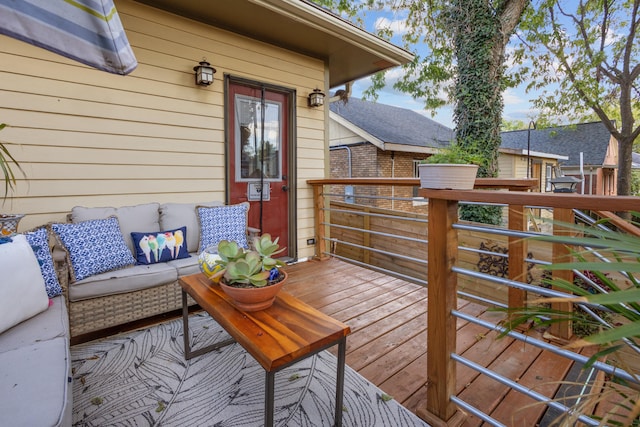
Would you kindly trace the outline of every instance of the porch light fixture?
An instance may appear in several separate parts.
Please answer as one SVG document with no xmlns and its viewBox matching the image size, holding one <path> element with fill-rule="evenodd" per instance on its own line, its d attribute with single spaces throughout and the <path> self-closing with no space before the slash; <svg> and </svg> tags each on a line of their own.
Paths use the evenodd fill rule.
<svg viewBox="0 0 640 427">
<path fill-rule="evenodd" d="M 308 97 L 309 101 L 309 103 L 308 101 L 310 107 L 318 107 L 324 105 L 324 101 L 325 95 L 321 90 L 316 88 L 313 91 Z"/>
<path fill-rule="evenodd" d="M 215 72 L 216 74 L 216 69 L 212 67 L 204 58 L 199 64 L 192 69 L 195 71 L 195 81 L 197 85 L 207 86 L 213 84 L 213 76 Z"/>
</svg>

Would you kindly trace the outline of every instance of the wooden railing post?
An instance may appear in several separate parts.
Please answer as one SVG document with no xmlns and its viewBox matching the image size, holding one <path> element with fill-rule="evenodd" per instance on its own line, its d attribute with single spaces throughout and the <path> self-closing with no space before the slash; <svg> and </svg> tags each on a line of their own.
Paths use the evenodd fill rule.
<svg viewBox="0 0 640 427">
<path fill-rule="evenodd" d="M 527 282 L 527 278 L 528 272 L 526 263 L 527 249 L 527 244 L 525 239 L 521 237 L 509 236 L 508 241 L 508 257 L 509 279 L 516 281 Z M 524 205 L 509 205 L 508 220 L 509 229 L 513 231 L 527 231 L 527 226 L 526 210 Z M 509 308 L 525 307 L 526 294 L 525 290 L 509 287 L 508 292 L 508 304 Z"/>
<path fill-rule="evenodd" d="M 321 260 L 325 260 L 329 258 L 325 253 L 326 252 L 325 229 L 325 199 L 323 193 L 324 185 L 317 184 L 313 186 L 313 198 L 315 214 L 315 237 L 316 241 L 315 246 L 315 256 Z"/>
<path fill-rule="evenodd" d="M 564 208 L 556 208 L 554 211 L 554 216 L 553 235 L 572 235 L 575 233 L 560 223 L 570 224 L 574 224 L 574 213 L 572 209 Z M 568 340 L 572 335 L 572 321 L 558 322 L 554 323 L 550 326 L 549 333 L 554 336 L 563 340 Z M 570 249 L 566 244 L 554 243 L 552 250 L 552 263 L 564 263 L 572 261 Z M 572 283 L 575 276 L 571 270 L 553 270 L 552 275 L 554 279 L 562 279 Z M 573 303 L 563 302 L 561 303 L 551 303 L 551 309 L 569 312 L 573 311 Z M 553 287 L 556 290 L 562 291 L 565 289 Z"/>
<path fill-rule="evenodd" d="M 450 401 L 450 396 L 455 395 L 456 389 L 456 363 L 450 356 L 456 349 L 456 319 L 451 312 L 457 308 L 457 274 L 452 272 L 452 267 L 456 264 L 458 256 L 458 242 L 457 231 L 452 227 L 457 221 L 458 201 L 429 198 L 428 241 L 428 329 L 427 346 L 428 350 L 427 369 L 427 414 L 418 414 L 428 421 L 433 417 L 446 422 L 456 413 L 456 405 Z"/>
</svg>

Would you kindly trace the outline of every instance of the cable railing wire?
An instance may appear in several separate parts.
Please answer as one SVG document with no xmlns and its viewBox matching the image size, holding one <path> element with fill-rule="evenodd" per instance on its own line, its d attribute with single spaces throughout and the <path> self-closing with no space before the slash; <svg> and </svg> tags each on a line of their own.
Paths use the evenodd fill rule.
<svg viewBox="0 0 640 427">
<path fill-rule="evenodd" d="M 511 337 L 557 354 L 577 363 L 586 364 L 589 358 L 515 331 L 507 331 L 504 327 L 452 310 L 452 314 L 460 318 L 495 331 L 502 332 Z M 545 297 L 554 297 L 567 298 L 569 294 L 554 289 L 517 281 L 455 266 L 451 272 L 481 281 L 485 281 L 538 294 Z M 465 231 L 525 239 L 539 239 L 548 233 L 515 230 L 457 222 L 452 227 L 458 231 Z M 468 361 L 461 356 L 452 353 L 452 358 L 510 387 L 531 397 L 532 392 L 516 382 L 479 365 L 473 366 L 474 362 Z M 411 221 L 427 225 L 428 220 L 382 213 L 367 212 L 336 208 L 325 209 L 326 212 L 342 214 L 367 216 L 402 221 Z M 367 233 L 373 236 L 406 240 L 421 243 L 429 243 L 426 239 L 407 237 L 389 232 L 383 232 L 344 225 L 325 223 L 324 225 L 345 231 Z M 334 253 L 325 254 L 377 271 L 414 282 L 420 282 L 426 285 L 427 281 L 351 259 Z M 638 384 L 638 378 L 619 368 L 597 361 L 592 364 L 597 369 L 631 383 Z M 474 415 L 491 425 L 499 426 L 503 425 L 479 409 L 475 408 L 456 396 L 450 396 L 451 400 L 465 411 Z M 330 244 L 349 245 L 356 248 L 426 264 L 424 260 L 370 247 L 330 238 Z M 595 310 L 608 311 L 608 308 L 596 304 L 576 303 L 584 312 L 606 328 L 611 326 Z M 507 260 L 510 256 L 506 253 L 460 245 L 457 250 L 493 257 L 498 260 Z M 502 309 L 509 308 L 506 304 L 458 289 L 458 296 L 466 299 L 473 300 Z M 563 412 L 571 414 L 572 409 L 542 395 L 537 395 L 533 392 L 535 399 Z M 603 230 L 611 230 L 577 209 L 575 215 L 577 220 Z M 574 271 L 574 275 L 599 292 L 607 291 L 581 271 Z M 416 201 L 415 198 L 380 197 L 365 195 L 353 195 L 354 199 L 378 199 L 408 201 Z M 523 261 L 530 265 L 548 266 L 553 262 L 528 257 Z M 590 248 L 602 262 L 610 262 L 605 256 L 597 252 L 597 249 L 607 249 L 607 244 L 599 245 Z M 575 240 L 569 236 L 564 239 L 555 235 L 554 243 L 575 245 Z M 588 425 L 599 425 L 593 418 L 583 415 L 578 419 Z M 465 202 L 461 200 L 458 204 L 505 206 L 497 203 Z M 526 208 L 552 210 L 543 206 L 526 206 Z M 428 198 L 420 201 L 428 203 Z"/>
</svg>

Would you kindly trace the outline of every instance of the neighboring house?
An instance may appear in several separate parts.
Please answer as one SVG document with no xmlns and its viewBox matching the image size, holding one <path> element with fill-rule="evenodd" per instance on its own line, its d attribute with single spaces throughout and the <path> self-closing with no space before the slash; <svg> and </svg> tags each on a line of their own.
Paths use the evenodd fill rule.
<svg viewBox="0 0 640 427">
<path fill-rule="evenodd" d="M 331 177 L 418 177 L 417 165 L 428 156 L 449 145 L 454 138 L 453 130 L 412 110 L 372 102 L 354 98 L 350 98 L 346 103 L 339 101 L 330 104 Z M 513 149 L 501 149 L 499 157 L 499 177 L 526 177 L 526 154 Z M 559 159 L 567 159 L 563 156 L 539 151 L 532 153 L 536 159 L 555 166 Z M 390 197 L 390 189 L 359 188 L 359 194 L 380 197 Z M 358 203 L 397 208 L 399 207 L 387 199 L 358 200 Z M 415 190 L 398 187 L 392 196 L 399 197 L 411 197 L 416 194 Z M 335 187 L 335 191 L 341 191 L 343 187 Z M 347 193 L 351 192 L 351 188 L 346 188 Z M 354 200 L 351 196 L 348 201 Z"/>
<path fill-rule="evenodd" d="M 611 135 L 602 122 L 591 122 L 582 124 L 530 130 L 531 168 L 533 172 L 532 176 L 550 176 L 553 165 L 536 156 L 537 152 L 553 153 L 566 156 L 566 160 L 561 160 L 559 165 L 562 175 L 576 177 L 582 181 L 576 185 L 577 192 L 585 194 L 610 195 L 617 194 L 616 187 L 618 156 L 618 147 L 617 142 Z M 527 146 L 528 130 L 502 132 L 502 147 L 527 156 Z M 543 187 L 543 191 L 551 191 L 552 187 L 549 178 L 541 180 Z"/>
<path fill-rule="evenodd" d="M 440 148 L 448 146 L 453 139 L 454 134 L 451 129 L 412 110 L 366 101 L 350 97 L 347 102 L 338 101 L 330 103 L 330 145 L 332 152 L 332 176 L 359 177 L 414 177 L 413 169 L 418 161 L 436 152 Z M 333 155 L 337 151 L 348 147 L 352 150 L 351 162 L 340 162 L 341 155 Z"/>
<path fill-rule="evenodd" d="M 128 76 L 108 74 L 12 38 L 0 36 L 0 120 L 10 125 L 1 136 L 26 173 L 2 208 L 2 212 L 27 214 L 19 226 L 22 230 L 51 221 L 63 221 L 73 206 L 121 206 L 152 202 L 197 202 L 220 200 L 232 203 L 252 199 L 250 226 L 258 226 L 256 214 L 265 211 L 263 231 L 284 230 L 280 241 L 294 259 L 312 256 L 315 248 L 305 242 L 314 236 L 312 191 L 305 181 L 327 176 L 329 138 L 326 106 L 309 107 L 308 96 L 317 88 L 326 93 L 354 80 L 413 60 L 410 53 L 362 30 L 322 8 L 304 0 L 220 0 L 213 2 L 170 0 L 114 0 L 139 66 Z M 195 86 L 193 69 L 204 57 L 217 71 L 211 86 Z M 268 164 L 258 165 L 258 152 L 265 152 Z M 268 200 L 255 199 L 269 189 Z"/>
<path fill-rule="evenodd" d="M 331 177 L 417 177 L 417 166 L 421 160 L 436 152 L 440 148 L 449 145 L 453 138 L 453 130 L 416 112 L 406 109 L 362 100 L 350 97 L 346 102 L 338 101 L 330 103 L 330 161 Z M 357 195 L 372 197 L 367 199 L 358 199 L 357 202 L 374 206 L 398 209 L 412 210 L 412 204 L 393 201 L 390 197 L 409 198 L 415 196 L 416 189 L 404 187 L 368 187 L 360 186 Z M 344 191 L 350 195 L 354 189 L 348 187 L 334 186 L 333 193 Z M 350 196 L 347 201 L 355 201 Z"/>
</svg>

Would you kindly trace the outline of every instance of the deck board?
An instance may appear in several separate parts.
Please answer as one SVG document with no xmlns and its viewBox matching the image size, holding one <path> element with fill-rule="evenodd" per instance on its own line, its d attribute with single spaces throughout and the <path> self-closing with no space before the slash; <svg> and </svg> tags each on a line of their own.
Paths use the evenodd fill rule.
<svg viewBox="0 0 640 427">
<path fill-rule="evenodd" d="M 353 331 L 347 340 L 347 364 L 410 410 L 414 412 L 426 407 L 427 345 L 427 290 L 422 286 L 335 259 L 323 261 L 309 261 L 288 266 L 289 277 L 285 290 L 321 311 L 349 325 Z M 460 318 L 457 323 L 457 352 L 475 362 L 517 379 L 519 383 L 551 397 L 571 365 L 570 361 L 513 340 L 508 337 L 496 340 L 495 333 Z M 481 408 L 508 426 L 535 425 L 545 412 L 546 405 L 536 404 L 533 400 L 459 364 L 456 389 L 461 398 Z M 486 306 L 459 298 L 458 310 L 476 317 L 494 322 L 500 318 L 500 313 L 488 311 Z M 469 414 L 464 426 L 487 425 Z"/>
</svg>

